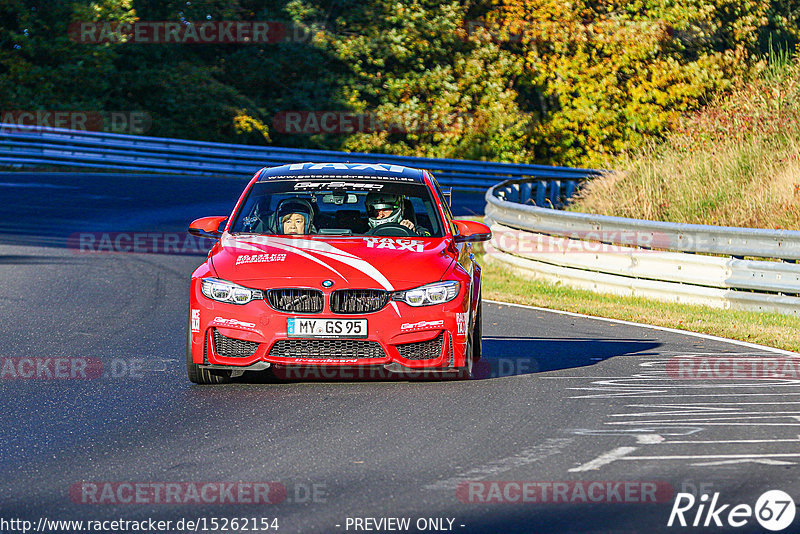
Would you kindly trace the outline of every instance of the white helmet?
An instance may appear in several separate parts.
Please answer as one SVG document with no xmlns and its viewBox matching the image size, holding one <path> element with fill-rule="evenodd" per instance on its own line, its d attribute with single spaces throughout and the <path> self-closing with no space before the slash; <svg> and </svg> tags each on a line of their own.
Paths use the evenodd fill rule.
<svg viewBox="0 0 800 534">
<path fill-rule="evenodd" d="M 378 192 L 372 192 L 367 195 L 365 202 L 368 218 L 368 223 L 370 228 L 374 228 L 383 224 L 390 223 L 401 223 L 403 214 L 403 196 Z M 381 218 L 377 218 L 377 211 L 391 209 L 392 213 L 387 217 Z"/>
</svg>

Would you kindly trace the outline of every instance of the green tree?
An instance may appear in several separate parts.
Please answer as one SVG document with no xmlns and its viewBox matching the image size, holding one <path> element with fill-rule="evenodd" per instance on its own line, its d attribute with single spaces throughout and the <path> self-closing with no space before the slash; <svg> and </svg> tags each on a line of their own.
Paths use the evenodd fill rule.
<svg viewBox="0 0 800 534">
<path fill-rule="evenodd" d="M 130 0 L 106 0 L 102 2 L 79 2 L 73 3 L 30 0 L 8 0 L 0 5 L 0 100 L 4 109 L 79 110 L 107 110 L 108 96 L 115 82 L 114 63 L 117 56 L 113 46 L 107 45 L 86 46 L 71 39 L 68 31 L 70 23 L 97 20 L 130 21 L 134 16 Z"/>
<path fill-rule="evenodd" d="M 377 131 L 356 132 L 346 138 L 342 146 L 348 150 L 425 156 L 507 160 L 518 161 L 526 159 L 524 146 L 529 118 L 518 108 L 513 83 L 522 70 L 521 60 L 492 43 L 487 33 L 470 35 L 464 28 L 466 8 L 459 3 L 417 0 L 406 2 L 382 0 L 367 3 L 355 2 L 338 2 L 323 6 L 297 0 L 288 5 L 296 21 L 317 28 L 314 44 L 344 66 L 338 96 L 342 109 L 377 115 Z"/>
<path fill-rule="evenodd" d="M 498 41 L 525 60 L 525 73 L 518 86 L 521 93 L 538 106 L 539 123 L 530 137 L 531 149 L 540 160 L 576 165 L 605 165 L 613 155 L 642 145 L 646 140 L 661 136 L 676 125 L 681 115 L 699 107 L 714 93 L 730 88 L 734 80 L 752 65 L 767 35 L 778 34 L 789 40 L 798 27 L 787 2 L 724 0 L 580 0 L 568 4 L 558 0 L 499 0 L 483 20 Z"/>
</svg>

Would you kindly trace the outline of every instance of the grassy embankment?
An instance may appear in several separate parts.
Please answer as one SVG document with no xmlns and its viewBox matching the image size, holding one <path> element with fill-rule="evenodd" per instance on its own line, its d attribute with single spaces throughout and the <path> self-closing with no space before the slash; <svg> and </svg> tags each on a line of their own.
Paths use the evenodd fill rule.
<svg viewBox="0 0 800 534">
<path fill-rule="evenodd" d="M 712 103 L 701 112 L 685 118 L 677 129 L 662 142 L 622 157 L 611 166 L 619 171 L 592 181 L 569 209 L 575 211 L 664 221 L 765 228 L 800 229 L 800 62 L 791 62 L 772 61 L 749 80 L 741 82 L 735 90 Z M 491 265 L 488 269 L 483 294 L 488 298 L 689 330 L 758 343 L 800 352 L 800 318 L 768 313 L 745 312 L 659 302 L 646 299 L 608 296 L 527 280 Z"/>
</svg>

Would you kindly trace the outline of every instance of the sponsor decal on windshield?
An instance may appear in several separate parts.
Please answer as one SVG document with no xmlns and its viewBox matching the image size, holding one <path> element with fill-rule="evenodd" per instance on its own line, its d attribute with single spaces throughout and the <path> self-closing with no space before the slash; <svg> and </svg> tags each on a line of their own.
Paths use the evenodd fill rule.
<svg viewBox="0 0 800 534">
<path fill-rule="evenodd" d="M 398 238 L 388 238 L 366 237 L 364 239 L 366 242 L 368 248 L 400 250 L 407 250 L 413 252 L 423 252 L 424 246 L 424 241 Z"/>
<path fill-rule="evenodd" d="M 313 189 L 317 190 L 338 189 L 350 189 L 373 190 L 381 190 L 384 184 L 337 181 L 309 182 L 308 181 L 295 183 L 294 186 L 294 190 L 306 190 Z"/>
<path fill-rule="evenodd" d="M 411 183 L 420 183 L 420 178 L 417 170 L 404 167 L 399 165 L 383 164 L 326 163 L 315 164 L 311 163 L 299 163 L 264 170 L 258 181 L 275 181 L 304 179 L 329 180 L 333 177 L 329 171 L 344 171 L 348 174 L 338 173 L 334 177 L 341 179 L 364 181 L 385 181 Z M 305 171 L 309 174 L 285 174 L 293 171 Z M 371 172 L 382 174 L 363 174 Z"/>
<path fill-rule="evenodd" d="M 307 163 L 298 163 L 289 165 L 289 170 L 322 170 L 326 169 L 343 170 L 350 170 L 359 171 L 372 170 L 384 172 L 403 173 L 406 168 L 398 165 L 378 164 L 360 164 L 338 163 L 321 163 L 317 164 Z"/>
</svg>

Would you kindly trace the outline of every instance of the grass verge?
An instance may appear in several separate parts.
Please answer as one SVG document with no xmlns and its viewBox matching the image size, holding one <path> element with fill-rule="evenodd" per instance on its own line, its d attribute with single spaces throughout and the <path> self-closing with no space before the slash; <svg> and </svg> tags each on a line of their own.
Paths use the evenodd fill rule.
<svg viewBox="0 0 800 534">
<path fill-rule="evenodd" d="M 702 306 L 668 303 L 642 298 L 600 294 L 523 278 L 502 267 L 487 265 L 485 261 L 479 261 L 484 267 L 483 272 L 482 293 L 484 298 L 519 304 L 524 304 L 600 317 L 619 319 L 673 328 L 750 342 L 792 351 L 800 352 L 800 318 L 780 314 L 727 310 Z"/>
<path fill-rule="evenodd" d="M 772 62 L 754 78 L 741 82 L 735 90 L 720 96 L 703 110 L 685 117 L 678 126 L 663 142 L 653 143 L 610 162 L 610 167 L 618 170 L 588 182 L 568 209 L 580 212 L 663 221 L 758 228 L 800 229 L 800 58 L 792 61 L 785 57 Z"/>
</svg>

